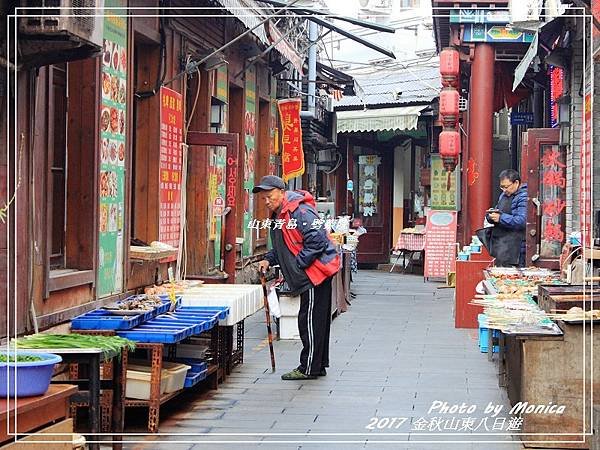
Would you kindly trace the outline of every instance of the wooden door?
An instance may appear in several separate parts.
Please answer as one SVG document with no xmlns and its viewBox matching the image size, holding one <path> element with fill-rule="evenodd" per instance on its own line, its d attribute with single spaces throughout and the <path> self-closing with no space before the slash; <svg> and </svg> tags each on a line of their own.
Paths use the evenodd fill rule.
<svg viewBox="0 0 600 450">
<path fill-rule="evenodd" d="M 376 264 L 389 262 L 391 244 L 390 235 L 392 223 L 391 206 L 391 193 L 393 162 L 393 154 L 392 149 L 385 149 L 377 150 L 367 147 L 354 147 L 353 157 L 354 203 L 354 216 L 362 221 L 362 225 L 367 229 L 367 233 L 360 237 L 357 255 L 358 262 L 364 264 Z"/>
<path fill-rule="evenodd" d="M 528 189 L 528 205 L 526 235 L 527 250 L 526 255 L 526 265 L 534 265 L 554 269 L 558 269 L 560 255 L 565 241 L 566 175 L 565 148 L 559 146 L 559 129 L 529 129 L 525 134 L 526 152 L 524 153 L 522 171 L 526 173 L 524 177 L 527 181 Z"/>
<path fill-rule="evenodd" d="M 190 131 L 187 135 L 187 141 L 190 146 L 188 157 L 190 161 L 194 161 L 194 152 L 207 152 L 209 147 L 226 147 L 225 184 L 226 188 L 223 210 L 227 213 L 220 219 L 225 221 L 223 225 L 224 231 L 224 236 L 220 235 L 220 240 L 224 239 L 221 256 L 223 262 L 222 266 L 227 276 L 226 283 L 235 283 L 236 237 L 236 226 L 239 207 L 238 175 L 240 171 L 239 162 L 239 135 L 235 133 L 211 133 Z M 198 178 L 196 184 L 189 183 L 187 193 L 188 203 L 187 207 L 188 229 L 206 227 L 208 206 L 206 202 L 207 194 L 207 183 L 202 173 L 198 174 L 191 173 L 187 175 L 193 179 L 195 174 Z M 199 260 L 206 259 L 207 246 L 206 240 L 192 238 L 187 239 L 187 247 L 189 252 L 195 252 Z M 191 275 L 201 275 L 193 272 L 200 269 L 197 267 L 192 267 Z M 193 164 L 188 165 L 193 168 Z"/>
</svg>

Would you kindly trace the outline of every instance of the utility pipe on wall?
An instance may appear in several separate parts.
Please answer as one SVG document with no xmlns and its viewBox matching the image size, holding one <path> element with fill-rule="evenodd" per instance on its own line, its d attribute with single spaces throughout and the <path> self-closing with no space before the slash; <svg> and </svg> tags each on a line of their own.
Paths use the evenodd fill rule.
<svg viewBox="0 0 600 450">
<path fill-rule="evenodd" d="M 316 74 L 317 52 L 318 28 L 317 24 L 313 21 L 309 21 L 309 38 L 308 61 L 308 95 L 307 100 L 308 108 L 307 112 L 302 110 L 300 114 L 302 118 L 311 119 L 316 119 Z"/>
</svg>

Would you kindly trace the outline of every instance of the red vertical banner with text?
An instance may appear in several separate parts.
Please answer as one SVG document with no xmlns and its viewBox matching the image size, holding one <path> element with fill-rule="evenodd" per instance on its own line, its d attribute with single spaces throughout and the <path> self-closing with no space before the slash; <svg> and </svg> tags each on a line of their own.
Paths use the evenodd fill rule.
<svg viewBox="0 0 600 450">
<path fill-rule="evenodd" d="M 564 212 L 566 208 L 566 167 L 564 149 L 557 145 L 542 145 L 539 150 L 540 158 L 539 166 L 540 174 L 539 179 L 540 181 L 538 199 L 541 204 L 540 231 L 540 243 L 539 254 L 542 259 L 555 259 L 560 256 L 565 239 L 565 224 L 566 220 Z"/>
<path fill-rule="evenodd" d="M 159 197 L 159 241 L 175 247 L 179 247 L 180 233 L 181 189 L 182 159 L 183 123 L 183 112 L 182 95 L 175 91 L 161 86 L 160 95 L 160 153 L 159 174 L 160 178 Z"/>
<path fill-rule="evenodd" d="M 447 273 L 455 270 L 455 253 L 454 246 L 456 241 L 457 225 L 457 211 L 452 211 L 429 210 L 427 217 L 425 240 L 425 250 L 424 273 L 424 278 L 446 278 Z"/>
<path fill-rule="evenodd" d="M 300 115 L 301 107 L 301 98 L 292 99 L 278 100 L 278 106 L 281 123 L 281 129 L 282 149 L 281 153 L 282 163 L 282 177 L 285 181 L 303 174 L 305 170 L 303 149 L 302 144 L 302 132 Z"/>
<path fill-rule="evenodd" d="M 587 248 L 591 248 L 592 230 L 591 220 L 592 210 L 591 185 L 592 183 L 591 171 L 592 157 L 591 143 L 592 123 L 592 97 L 589 83 L 585 93 L 584 102 L 582 140 L 581 147 L 580 188 L 580 219 L 582 238 L 582 245 Z"/>
</svg>

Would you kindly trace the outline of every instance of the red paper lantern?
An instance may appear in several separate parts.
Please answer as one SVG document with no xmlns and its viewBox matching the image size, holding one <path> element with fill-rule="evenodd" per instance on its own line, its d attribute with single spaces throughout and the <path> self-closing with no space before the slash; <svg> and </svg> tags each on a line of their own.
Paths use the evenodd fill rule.
<svg viewBox="0 0 600 450">
<path fill-rule="evenodd" d="M 450 126 L 458 121 L 459 109 L 459 94 L 457 90 L 453 88 L 443 88 L 440 94 L 439 107 L 439 112 L 442 120 L 446 126 Z"/>
<path fill-rule="evenodd" d="M 445 167 L 448 171 L 453 171 L 456 166 L 461 149 L 460 134 L 456 129 L 449 129 L 441 132 L 439 136 L 439 152 Z"/>
<path fill-rule="evenodd" d="M 442 84 L 445 86 L 457 86 L 460 72 L 460 67 L 459 52 L 455 49 L 450 47 L 442 50 L 439 55 L 440 63 L 440 73 L 442 77 Z"/>
</svg>

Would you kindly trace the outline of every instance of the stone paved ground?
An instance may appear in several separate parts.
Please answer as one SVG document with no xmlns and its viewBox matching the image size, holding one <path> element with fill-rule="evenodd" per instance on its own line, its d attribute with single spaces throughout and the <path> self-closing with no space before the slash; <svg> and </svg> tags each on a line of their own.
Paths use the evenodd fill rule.
<svg viewBox="0 0 600 450">
<path fill-rule="evenodd" d="M 472 416 L 476 427 L 485 415 L 482 411 L 488 403 L 504 406 L 500 416 L 508 418 L 508 400 L 504 391 L 498 388 L 495 367 L 477 348 L 477 330 L 456 330 L 453 324 L 453 289 L 438 289 L 440 284 L 423 282 L 422 277 L 361 270 L 353 284 L 353 291 L 358 294 L 349 310 L 335 319 L 332 325 L 331 366 L 326 377 L 302 382 L 285 382 L 280 379 L 281 374 L 297 365 L 300 343 L 295 341 L 275 341 L 277 372 L 271 374 L 263 311 L 246 320 L 246 347 L 245 360 L 218 390 L 187 395 L 171 402 L 163 409 L 159 436 L 141 437 L 146 443 L 129 443 L 125 448 L 178 449 L 272 448 L 277 449 L 357 448 L 434 449 L 522 449 L 521 445 L 507 436 L 497 436 L 485 431 L 485 422 L 479 430 L 482 434 L 441 434 L 434 421 L 442 416 L 442 428 Z M 434 401 L 444 401 L 453 404 L 477 405 L 473 414 L 440 414 L 428 411 Z M 379 425 L 386 425 L 386 418 L 398 418 L 391 428 L 370 430 L 365 427 L 377 419 L 382 419 Z M 432 428 L 431 434 L 419 430 L 419 423 Z M 494 420 L 488 419 L 488 428 L 492 428 Z"/>
</svg>

